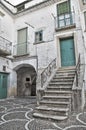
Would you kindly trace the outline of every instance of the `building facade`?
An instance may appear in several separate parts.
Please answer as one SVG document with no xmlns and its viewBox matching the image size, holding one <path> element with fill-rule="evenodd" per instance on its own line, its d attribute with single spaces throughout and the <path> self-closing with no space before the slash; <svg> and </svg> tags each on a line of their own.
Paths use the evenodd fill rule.
<svg viewBox="0 0 86 130">
<path fill-rule="evenodd" d="M 81 70 L 80 83 L 79 87 L 83 86 L 82 87 L 81 91 L 82 95 L 82 106 L 84 106 L 85 99 L 84 98 L 85 77 L 86 77 L 85 67 L 86 43 L 85 31 L 86 21 L 86 4 L 85 0 L 41 0 L 33 2 L 33 0 L 28 2 L 29 1 L 25 1 L 17 5 L 13 5 L 5 0 L 1 0 L 0 3 L 0 93 L 0 98 L 4 98 L 12 96 L 32 96 L 39 95 L 39 89 L 41 92 L 41 78 L 41 74 L 46 67 L 55 59 L 56 59 L 56 65 L 57 65 L 56 69 L 58 70 L 58 68 L 73 66 L 77 66 L 78 60 L 80 55 L 81 63 L 81 67 L 80 65 Z M 30 86 L 28 89 L 28 85 Z M 42 88 L 43 90 L 45 87 Z"/>
</svg>

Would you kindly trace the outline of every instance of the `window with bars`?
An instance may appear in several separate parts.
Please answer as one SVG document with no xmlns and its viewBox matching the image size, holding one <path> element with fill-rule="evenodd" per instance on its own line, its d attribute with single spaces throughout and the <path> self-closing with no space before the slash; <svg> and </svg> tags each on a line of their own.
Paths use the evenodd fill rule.
<svg viewBox="0 0 86 130">
<path fill-rule="evenodd" d="M 43 41 L 43 31 L 41 30 L 42 31 L 35 32 L 35 41 L 36 43 L 39 42 Z"/>
<path fill-rule="evenodd" d="M 70 11 L 70 0 L 67 1 L 62 3 L 61 3 L 57 5 L 57 14 L 60 15 L 67 13 L 71 12 Z"/>
<path fill-rule="evenodd" d="M 59 28 L 62 27 L 68 26 L 72 24 L 73 22 L 71 10 L 70 4 L 70 0 L 63 2 L 57 5 L 57 12 L 58 26 Z"/>
</svg>

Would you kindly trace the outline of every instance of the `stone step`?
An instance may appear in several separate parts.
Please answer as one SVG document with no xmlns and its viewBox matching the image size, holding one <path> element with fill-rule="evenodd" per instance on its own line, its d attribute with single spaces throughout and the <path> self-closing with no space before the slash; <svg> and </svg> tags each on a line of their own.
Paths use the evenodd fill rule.
<svg viewBox="0 0 86 130">
<path fill-rule="evenodd" d="M 70 86 L 68 85 L 72 86 L 73 82 L 51 82 L 50 81 L 49 86 L 61 86 L 64 85 L 62 86 L 66 85 Z"/>
<path fill-rule="evenodd" d="M 35 113 L 32 115 L 37 118 L 47 119 L 51 120 L 62 121 L 67 119 L 69 117 L 65 116 L 58 116 L 47 114 Z"/>
<path fill-rule="evenodd" d="M 60 67 L 59 70 L 75 70 L 76 68 L 76 66 L 72 66 L 68 67 Z"/>
<path fill-rule="evenodd" d="M 55 73 L 75 73 L 75 70 L 64 70 L 60 69 Z"/>
<path fill-rule="evenodd" d="M 46 90 L 43 92 L 48 93 L 55 93 L 53 94 L 57 93 L 58 95 L 58 93 L 65 94 L 63 93 L 68 94 L 70 93 L 71 94 L 73 92 L 69 91 L 54 91 Z"/>
<path fill-rule="evenodd" d="M 54 91 L 52 90 L 57 91 L 71 91 L 72 89 L 72 87 L 70 86 L 48 86 L 47 89 L 48 90 Z"/>
<path fill-rule="evenodd" d="M 61 76 L 56 76 L 58 77 L 54 76 L 53 79 L 74 79 L 74 76 L 72 75 L 69 76 L 65 75 L 67 76 L 63 75 Z"/>
<path fill-rule="evenodd" d="M 71 96 L 43 96 L 43 98 L 57 98 L 64 99 L 62 98 L 68 99 L 66 98 L 71 98 Z"/>
<path fill-rule="evenodd" d="M 57 79 L 52 79 L 51 82 L 73 82 L 74 79 L 70 79 L 64 78 L 65 79 L 59 78 L 60 79 L 55 78 Z"/>
<path fill-rule="evenodd" d="M 70 103 L 69 101 L 53 101 L 49 100 L 51 101 L 43 100 L 41 102 L 40 100 L 40 105 L 44 106 L 53 107 L 64 108 L 68 108 Z"/>
<path fill-rule="evenodd" d="M 41 106 L 37 107 L 36 106 L 35 112 L 38 112 L 44 114 L 48 114 L 55 115 L 64 116 L 68 115 L 69 109 L 70 108 L 59 108 L 55 107 L 57 108 L 53 107 Z"/>
<path fill-rule="evenodd" d="M 46 90 L 45 93 L 46 96 L 51 96 L 49 95 L 53 96 L 51 95 L 56 96 L 67 96 L 65 95 L 70 96 L 71 96 L 72 92 L 70 91 L 60 91 L 62 90 L 58 91 L 54 90 L 53 91 L 49 90 Z"/>
<path fill-rule="evenodd" d="M 74 79 L 74 78 L 73 74 L 72 76 L 66 76 L 62 75 L 64 76 L 54 76 L 53 79 L 58 79 L 56 80 L 63 79 L 61 80 L 68 79 Z"/>
<path fill-rule="evenodd" d="M 38 110 L 42 110 L 51 111 L 60 111 L 60 112 L 64 111 L 68 111 L 70 109 L 68 108 L 59 108 L 51 107 L 43 106 L 39 106 L 35 108 Z"/>
<path fill-rule="evenodd" d="M 59 95 L 61 96 L 43 96 L 43 99 L 49 101 L 58 101 L 62 102 L 63 101 L 67 102 L 68 101 L 71 99 L 71 96 L 65 96 Z"/>
<path fill-rule="evenodd" d="M 59 75 L 59 77 L 68 76 L 75 76 L 75 73 L 56 73 L 54 77 L 58 77 Z"/>
</svg>

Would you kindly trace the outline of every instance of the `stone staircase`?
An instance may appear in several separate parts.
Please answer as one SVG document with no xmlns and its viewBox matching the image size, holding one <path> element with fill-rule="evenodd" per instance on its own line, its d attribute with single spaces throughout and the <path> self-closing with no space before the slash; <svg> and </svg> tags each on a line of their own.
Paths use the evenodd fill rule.
<svg viewBox="0 0 86 130">
<path fill-rule="evenodd" d="M 60 68 L 56 73 L 44 92 L 44 96 L 43 96 L 41 101 L 40 102 L 39 106 L 37 107 L 36 108 L 33 114 L 34 117 L 47 119 L 60 121 L 64 120 L 68 118 L 69 114 L 71 111 L 71 107 L 72 91 L 72 87 L 74 79 L 75 73 L 75 67 L 69 67 L 67 68 Z"/>
</svg>

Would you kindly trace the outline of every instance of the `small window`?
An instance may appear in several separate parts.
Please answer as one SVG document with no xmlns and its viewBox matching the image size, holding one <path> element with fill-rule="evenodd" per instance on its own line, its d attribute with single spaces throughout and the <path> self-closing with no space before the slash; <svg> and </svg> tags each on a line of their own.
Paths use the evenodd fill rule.
<svg viewBox="0 0 86 130">
<path fill-rule="evenodd" d="M 35 32 L 35 41 L 36 43 L 39 42 L 43 41 L 43 31 L 41 30 L 42 31 Z"/>
<path fill-rule="evenodd" d="M 30 78 L 26 78 L 26 81 L 30 81 Z"/>
<path fill-rule="evenodd" d="M 17 12 L 19 12 L 25 9 L 25 6 L 23 5 L 17 7 Z"/>
</svg>

